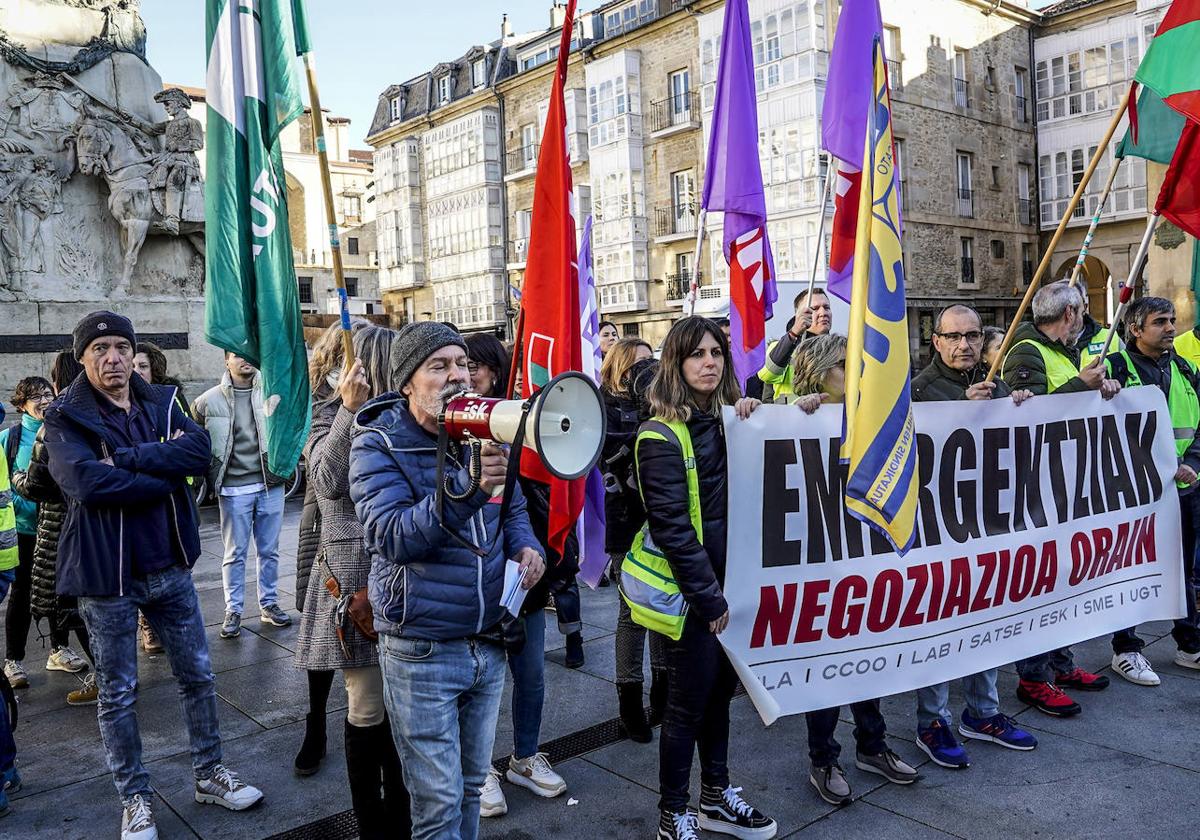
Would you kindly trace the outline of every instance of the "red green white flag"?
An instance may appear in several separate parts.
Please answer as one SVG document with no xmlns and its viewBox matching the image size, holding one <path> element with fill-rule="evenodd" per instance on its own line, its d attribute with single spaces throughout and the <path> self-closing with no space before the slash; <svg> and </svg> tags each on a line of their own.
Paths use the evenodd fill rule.
<svg viewBox="0 0 1200 840">
<path fill-rule="evenodd" d="M 1200 0 L 1173 0 L 1135 75 L 1135 81 L 1154 91 L 1166 104 L 1194 122 L 1200 122 Z"/>
</svg>

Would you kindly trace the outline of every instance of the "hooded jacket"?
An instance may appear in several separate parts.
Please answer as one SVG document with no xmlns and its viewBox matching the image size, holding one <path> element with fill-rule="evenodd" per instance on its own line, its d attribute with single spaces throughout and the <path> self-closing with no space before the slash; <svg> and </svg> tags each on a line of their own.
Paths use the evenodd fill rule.
<svg viewBox="0 0 1200 840">
<path fill-rule="evenodd" d="M 502 617 L 501 600 L 506 562 L 526 546 L 545 555 L 532 531 L 520 487 L 515 487 L 505 521 L 500 521 L 501 504 L 479 489 L 462 502 L 445 497 L 441 520 L 437 511 L 436 438 L 419 425 L 409 412 L 406 399 L 392 392 L 366 403 L 356 416 L 350 460 L 350 492 L 372 558 L 368 587 L 377 632 L 435 641 L 465 638 L 492 629 Z M 458 446 L 452 443 L 446 457 L 445 474 L 456 493 L 468 487 L 468 472 L 462 465 Z M 487 557 L 480 557 L 453 537 L 451 533 L 481 549 L 491 545 L 499 530 L 500 534 Z"/>
<path fill-rule="evenodd" d="M 179 408 L 173 387 L 146 384 L 138 375 L 130 376 L 130 393 L 148 414 L 159 441 L 118 448 L 111 439 L 102 419 L 97 394 L 82 373 L 46 411 L 44 440 L 49 459 L 50 472 L 66 500 L 67 512 L 58 541 L 57 594 L 102 597 L 129 593 L 132 581 L 131 552 L 137 549 L 143 536 L 124 527 L 125 508 L 156 504 L 168 504 L 170 536 L 179 545 L 181 557 L 190 569 L 201 552 L 195 505 L 185 478 L 204 472 L 210 458 L 210 436 Z M 111 466 L 101 460 L 111 458 Z"/>
</svg>

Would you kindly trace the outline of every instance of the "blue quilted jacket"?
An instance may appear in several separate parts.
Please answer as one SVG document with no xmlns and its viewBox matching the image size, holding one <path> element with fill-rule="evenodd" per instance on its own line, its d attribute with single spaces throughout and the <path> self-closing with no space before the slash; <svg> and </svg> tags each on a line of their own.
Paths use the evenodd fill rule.
<svg viewBox="0 0 1200 840">
<path fill-rule="evenodd" d="M 356 417 L 350 461 L 350 492 L 372 560 L 368 588 L 377 632 L 430 640 L 460 639 L 491 628 L 500 620 L 505 561 L 526 546 L 544 554 L 530 527 L 523 495 L 516 489 L 504 522 L 500 522 L 500 506 L 480 490 L 464 501 L 444 500 L 444 524 L 436 518 L 436 438 L 418 425 L 407 409 L 407 401 L 393 392 L 366 403 Z M 457 491 L 467 487 L 467 472 L 454 457 L 446 457 L 446 473 Z M 504 531 L 487 558 L 481 558 L 452 538 L 446 528 L 478 547 L 486 547 L 500 528 Z"/>
</svg>

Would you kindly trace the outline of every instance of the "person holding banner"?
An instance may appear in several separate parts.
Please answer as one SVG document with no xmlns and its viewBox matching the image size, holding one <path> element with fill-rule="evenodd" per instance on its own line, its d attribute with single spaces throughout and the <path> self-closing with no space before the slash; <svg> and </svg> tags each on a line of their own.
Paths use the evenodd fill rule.
<svg viewBox="0 0 1200 840">
<path fill-rule="evenodd" d="M 1005 382 L 986 381 L 987 367 L 980 362 L 985 336 L 980 317 L 974 309 L 962 304 L 953 304 L 940 311 L 934 321 L 932 362 L 912 382 L 913 401 L 983 400 L 1011 398 L 1017 406 L 1033 395 L 1027 390 L 1010 391 Z M 1015 750 L 1033 750 L 1037 745 L 1036 737 L 1020 728 L 999 709 L 998 668 L 992 668 L 961 678 L 966 707 L 962 712 L 959 732 L 966 738 L 991 742 Z M 918 746 L 939 766 L 960 769 L 969 767 L 968 754 L 953 735 L 949 702 L 949 682 L 917 689 Z"/>
<path fill-rule="evenodd" d="M 699 840 L 699 828 L 744 838 L 772 838 L 777 833 L 777 823 L 749 805 L 729 782 L 729 708 L 738 678 L 717 637 L 729 624 L 729 608 L 722 591 L 726 566 L 727 490 L 726 455 L 721 408 L 735 405 L 739 416 L 747 417 L 761 402 L 741 397 L 730 360 L 730 346 L 718 326 L 708 319 L 691 315 L 675 323 L 664 341 L 661 364 L 646 394 L 654 417 L 641 426 L 635 446 L 636 469 L 648 522 L 625 559 L 621 590 L 636 618 L 667 635 L 668 697 L 660 740 L 660 805 L 659 840 Z M 699 815 L 689 807 L 689 779 L 697 747 L 702 767 Z M 642 573 L 660 582 L 673 577 L 669 590 L 658 589 Z"/>
<path fill-rule="evenodd" d="M 1120 391 L 1120 383 L 1108 377 L 1100 358 L 1081 370 L 1077 343 L 1083 331 L 1085 306 L 1080 289 L 1063 280 L 1039 288 L 1032 301 L 1033 322 L 1017 325 L 1011 349 L 1003 361 L 1002 378 L 1009 387 L 1028 390 L 1036 395 L 1098 390 L 1103 398 L 1110 399 Z M 1065 717 L 1079 714 L 1082 708 L 1064 692 L 1060 686 L 1086 691 L 1100 691 L 1109 685 L 1108 677 L 1091 673 L 1076 665 L 1069 646 L 1017 662 L 1019 678 L 1017 698 L 1048 715 Z"/>
<path fill-rule="evenodd" d="M 1186 597 L 1186 616 L 1174 621 L 1172 635 L 1177 645 L 1174 663 L 1181 667 L 1200 670 L 1200 628 L 1198 624 L 1193 570 L 1197 530 L 1200 525 L 1200 495 L 1195 492 L 1200 463 L 1200 438 L 1196 435 L 1200 420 L 1200 370 L 1173 350 L 1176 339 L 1176 318 L 1174 304 L 1161 297 L 1144 297 L 1130 303 L 1124 320 L 1132 341 L 1126 348 L 1107 357 L 1106 362 L 1110 375 L 1125 387 L 1154 384 L 1165 394 L 1172 423 L 1179 465 L 1175 475 L 1181 512 L 1183 578 Z M 1142 653 L 1145 643 L 1136 633 L 1136 627 L 1116 632 L 1112 638 L 1114 671 L 1135 685 L 1159 686 L 1160 679 Z"/>
<path fill-rule="evenodd" d="M 783 335 L 769 346 L 765 365 L 758 373 L 758 377 L 764 384 L 764 394 L 769 402 L 793 402 L 790 372 L 797 347 L 807 338 L 828 334 L 832 324 L 832 312 L 829 299 L 823 289 L 802 290 L 794 299 L 795 313 Z M 771 386 L 771 394 L 766 394 L 766 386 Z"/>
<path fill-rule="evenodd" d="M 793 363 L 792 389 L 797 407 L 810 415 L 825 402 L 839 404 L 845 401 L 845 368 L 847 337 L 837 334 L 823 334 L 803 343 L 797 350 Z M 810 765 L 809 780 L 824 801 L 837 806 L 849 804 L 852 798 L 851 787 L 838 761 L 842 748 L 834 736 L 841 707 L 831 707 L 806 713 Z M 919 772 L 886 746 L 886 724 L 877 698 L 849 704 L 855 724 L 856 768 L 882 776 L 890 782 L 907 785 L 919 779 Z"/>
</svg>

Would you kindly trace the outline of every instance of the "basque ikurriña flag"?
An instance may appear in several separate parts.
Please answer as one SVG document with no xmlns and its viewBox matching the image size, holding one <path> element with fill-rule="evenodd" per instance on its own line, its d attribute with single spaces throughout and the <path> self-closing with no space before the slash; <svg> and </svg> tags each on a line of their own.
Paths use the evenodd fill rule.
<svg viewBox="0 0 1200 840">
<path fill-rule="evenodd" d="M 205 337 L 211 344 L 241 356 L 260 369 L 263 383 L 268 469 L 280 477 L 293 474 L 309 429 L 310 407 L 307 361 L 289 230 L 283 160 L 279 140 L 280 132 L 304 110 L 296 58 L 309 49 L 301 0 L 208 0 L 206 12 L 208 48 L 205 211 L 206 239 Z"/>
<path fill-rule="evenodd" d="M 530 242 L 519 317 L 524 394 L 532 394 L 562 372 L 582 369 L 579 290 L 575 226 L 572 211 L 572 177 L 566 139 L 564 90 L 576 0 L 569 0 L 564 21 L 550 100 L 539 152 L 532 209 Z M 521 474 L 550 487 L 548 543 L 559 555 L 583 508 L 585 479 L 565 480 L 551 476 L 535 453 L 526 447 L 521 454 Z"/>
<path fill-rule="evenodd" d="M 765 362 L 765 324 L 772 316 L 777 294 L 775 270 L 767 232 L 767 216 L 758 149 L 757 99 L 747 0 L 728 0 L 725 11 L 702 206 L 707 211 L 723 211 L 723 252 L 729 266 L 731 352 L 739 385 L 743 387 L 747 378 L 757 372 Z"/>
<path fill-rule="evenodd" d="M 876 40 L 881 39 L 883 27 L 878 0 L 844 0 L 838 20 L 833 49 L 830 60 L 822 115 L 822 146 L 831 157 L 828 177 L 834 178 L 835 211 L 832 221 L 827 284 L 828 292 L 850 303 L 861 176 L 862 145 L 867 129 L 868 112 L 865 104 L 873 99 L 874 89 L 871 56 Z"/>
<path fill-rule="evenodd" d="M 879 37 L 873 42 L 874 91 L 869 104 L 861 163 L 862 181 L 858 208 L 847 354 L 844 433 L 841 454 L 848 467 L 844 499 L 847 510 L 885 535 L 902 556 L 912 545 L 915 534 L 919 476 L 915 432 L 910 400 L 909 340 L 890 101 L 885 60 Z"/>
<path fill-rule="evenodd" d="M 579 575 L 584 582 L 595 589 L 603 576 L 609 560 L 605 547 L 606 518 L 604 505 L 606 493 L 601 469 L 597 464 L 586 477 L 584 507 L 577 526 L 580 550 Z M 598 299 L 595 286 L 592 253 L 592 238 L 593 218 L 589 215 L 584 224 L 578 259 L 582 372 L 590 377 L 599 388 L 602 357 L 600 348 Z"/>
</svg>

